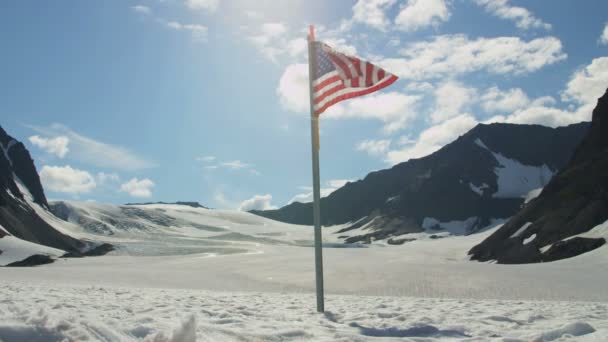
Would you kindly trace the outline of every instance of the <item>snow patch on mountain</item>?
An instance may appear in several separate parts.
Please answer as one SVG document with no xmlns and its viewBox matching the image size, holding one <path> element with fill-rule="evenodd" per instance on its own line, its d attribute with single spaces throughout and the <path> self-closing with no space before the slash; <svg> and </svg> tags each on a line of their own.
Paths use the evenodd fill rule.
<svg viewBox="0 0 608 342">
<path fill-rule="evenodd" d="M 14 139 L 10 141 L 9 142 L 5 148 L 1 142 L 0 145 L 0 149 L 1 147 L 5 156 L 12 168 L 13 163 L 9 155 L 9 152 L 11 148 L 12 147 L 17 143 Z"/>
<path fill-rule="evenodd" d="M 473 192 L 477 193 L 478 195 L 482 196 L 485 189 L 489 188 L 489 185 L 485 183 L 483 183 L 479 186 L 475 186 L 473 183 L 469 183 L 469 186 Z"/>
<path fill-rule="evenodd" d="M 541 193 L 543 189 L 544 188 L 538 188 L 532 190 L 526 195 L 524 204 L 525 203 L 526 204 L 533 200 L 534 198 L 538 197 Z"/>
<path fill-rule="evenodd" d="M 495 170 L 497 177 L 498 191 L 492 195 L 496 198 L 503 198 L 526 197 L 532 190 L 544 187 L 550 180 L 554 173 L 546 164 L 539 167 L 525 165 L 513 159 L 509 159 L 498 153 L 492 153 L 500 165 Z"/>
<path fill-rule="evenodd" d="M 497 177 L 498 190 L 493 195 L 494 198 L 527 198 L 546 185 L 554 175 L 555 171 L 550 169 L 546 164 L 539 166 L 532 166 L 523 164 L 516 160 L 508 158 L 501 154 L 491 150 L 484 144 L 482 140 L 478 138 L 474 141 L 477 145 L 489 151 L 494 157 L 499 165 L 494 171 Z"/>
<path fill-rule="evenodd" d="M 524 240 L 523 243 L 525 245 L 531 242 L 536 238 L 536 234 L 532 234 L 532 235 Z"/>
<path fill-rule="evenodd" d="M 511 238 L 515 238 L 521 236 L 525 231 L 528 227 L 532 225 L 532 222 L 528 222 L 521 227 L 514 233 L 509 237 Z"/>
</svg>

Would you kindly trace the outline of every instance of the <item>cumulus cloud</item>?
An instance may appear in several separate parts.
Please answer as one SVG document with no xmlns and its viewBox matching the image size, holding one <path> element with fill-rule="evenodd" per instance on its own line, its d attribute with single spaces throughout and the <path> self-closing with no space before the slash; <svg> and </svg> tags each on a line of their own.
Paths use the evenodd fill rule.
<svg viewBox="0 0 608 342">
<path fill-rule="evenodd" d="M 396 0 L 358 0 L 356 4 L 353 7 L 353 16 L 352 20 L 355 22 L 364 24 L 382 31 L 386 31 L 391 21 L 387 18 L 386 13 L 396 2 Z"/>
<path fill-rule="evenodd" d="M 431 127 L 423 131 L 419 136 L 415 144 L 407 146 L 401 149 L 389 151 L 387 155 L 387 163 L 394 164 L 406 161 L 410 159 L 423 157 L 432 153 L 438 150 L 446 144 L 454 140 L 459 136 L 465 133 L 478 124 L 477 120 L 469 114 L 463 114 L 445 121 L 437 125 Z"/>
<path fill-rule="evenodd" d="M 347 183 L 351 181 L 346 179 L 336 179 L 327 181 L 324 186 L 320 188 L 320 195 L 322 198 L 328 196 L 332 193 L 338 189 L 342 187 Z M 288 201 L 288 205 L 294 202 L 307 203 L 313 201 L 313 191 L 312 187 L 304 186 L 299 188 L 307 192 L 298 194 L 293 197 Z"/>
<path fill-rule="evenodd" d="M 459 115 L 474 102 L 476 95 L 476 89 L 464 86 L 462 83 L 455 81 L 447 81 L 442 83 L 439 87 L 435 89 L 435 106 L 431 116 L 432 121 L 436 123 Z"/>
<path fill-rule="evenodd" d="M 376 140 L 368 139 L 358 143 L 355 147 L 357 151 L 367 152 L 366 153 L 372 156 L 379 156 L 385 154 L 389 148 L 391 143 L 391 141 L 387 139 Z"/>
<path fill-rule="evenodd" d="M 193 10 L 205 10 L 211 12 L 215 12 L 219 5 L 219 0 L 185 0 L 185 3 L 187 7 Z"/>
<path fill-rule="evenodd" d="M 567 56 L 562 50 L 562 44 L 560 40 L 554 37 L 547 37 L 524 41 L 518 37 L 479 38 L 472 40 L 462 34 L 444 35 L 435 37 L 431 40 L 414 43 L 400 51 L 402 58 L 388 58 L 381 61 L 381 65 L 386 69 L 405 79 L 416 80 L 425 80 L 474 72 L 483 71 L 493 74 L 523 74 L 539 70 L 543 67 L 564 60 Z"/>
<path fill-rule="evenodd" d="M 308 68 L 308 64 L 293 64 L 286 67 L 279 81 L 279 84 L 276 90 L 281 104 L 285 109 L 295 112 L 306 113 L 309 109 L 309 99 Z"/>
<path fill-rule="evenodd" d="M 608 45 L 608 24 L 606 24 L 601 35 L 599 40 L 600 44 Z"/>
<path fill-rule="evenodd" d="M 445 0 L 408 0 L 401 9 L 395 20 L 398 29 L 409 32 L 414 31 L 431 26 L 436 26 L 448 20 L 450 16 L 450 11 Z"/>
<path fill-rule="evenodd" d="M 116 169 L 130 171 L 139 170 L 156 166 L 155 164 L 137 155 L 123 147 L 102 142 L 77 133 L 66 126 L 59 124 L 54 124 L 49 127 L 28 126 L 39 133 L 44 135 L 49 136 L 53 139 L 64 136 L 69 139 L 70 153 L 71 157 L 82 162 L 104 168 Z"/>
<path fill-rule="evenodd" d="M 91 174 L 83 170 L 75 169 L 68 165 L 64 166 L 52 166 L 44 165 L 40 172 L 40 179 L 45 188 L 55 192 L 74 194 L 84 193 L 88 193 L 96 187 L 96 182 Z"/>
<path fill-rule="evenodd" d="M 96 176 L 96 181 L 99 186 L 103 186 L 108 184 L 115 183 L 120 181 L 120 177 L 117 173 L 112 173 L 98 172 Z"/>
<path fill-rule="evenodd" d="M 304 46 L 301 38 L 296 40 L 288 41 L 288 29 L 287 25 L 281 22 L 270 22 L 262 24 L 255 35 L 248 37 L 249 41 L 254 45 L 260 54 L 269 60 L 276 63 L 279 57 L 287 52 L 291 55 L 295 56 L 306 51 L 306 40 L 304 40 Z"/>
<path fill-rule="evenodd" d="M 46 138 L 36 135 L 28 137 L 28 139 L 33 145 L 38 147 L 44 150 L 48 153 L 56 155 L 60 158 L 64 158 L 69 151 L 68 147 L 70 140 L 67 136 L 60 136 L 53 138 Z"/>
<path fill-rule="evenodd" d="M 387 93 L 376 93 L 348 100 L 329 109 L 325 114 L 325 118 L 330 119 L 356 118 L 363 119 L 375 119 L 384 122 L 384 131 L 387 133 L 393 133 L 404 128 L 406 124 L 417 116 L 416 107 L 421 97 L 414 95 L 407 95 L 397 92 L 389 92 Z"/>
<path fill-rule="evenodd" d="M 212 162 L 216 160 L 216 157 L 214 156 L 205 156 L 201 157 L 196 157 L 195 160 L 201 162 L 206 162 L 204 163 Z"/>
<path fill-rule="evenodd" d="M 207 42 L 208 34 L 208 27 L 198 24 L 185 24 L 175 21 L 167 21 L 165 23 L 167 27 L 174 30 L 179 31 L 189 32 L 191 36 L 193 41 L 202 43 Z"/>
<path fill-rule="evenodd" d="M 602 57 L 591 60 L 593 61 L 588 65 L 574 73 L 567 84 L 566 88 L 562 95 L 562 99 L 565 101 L 570 101 L 582 104 L 595 104 L 598 98 L 602 96 L 608 86 L 608 57 Z"/>
<path fill-rule="evenodd" d="M 133 178 L 127 182 L 122 184 L 119 191 L 128 193 L 130 196 L 135 197 L 146 198 L 152 196 L 152 188 L 156 185 L 153 181 L 147 178 L 139 180 L 138 178 Z"/>
<path fill-rule="evenodd" d="M 250 166 L 250 165 L 239 160 L 235 160 L 231 161 L 223 162 L 219 164 L 220 166 L 235 170 L 246 168 Z"/>
<path fill-rule="evenodd" d="M 547 30 L 551 30 L 551 25 L 534 16 L 530 11 L 525 8 L 510 5 L 508 0 L 474 0 L 474 2 L 481 6 L 489 13 L 502 19 L 513 21 L 518 28 L 526 30 L 528 29 L 539 28 Z"/>
<path fill-rule="evenodd" d="M 514 88 L 506 90 L 502 90 L 497 87 L 490 87 L 481 97 L 481 106 L 486 112 L 493 113 L 510 113 L 519 109 L 525 108 L 530 102 L 530 100 L 523 90 L 519 88 Z"/>
<path fill-rule="evenodd" d="M 246 200 L 241 203 L 238 209 L 240 211 L 263 210 L 270 210 L 278 208 L 271 204 L 272 196 L 273 195 L 267 194 L 265 195 L 256 195 L 251 198 Z"/>
<path fill-rule="evenodd" d="M 151 10 L 149 7 L 141 5 L 138 5 L 130 7 L 136 12 L 147 15 L 150 14 L 151 14 Z"/>
</svg>

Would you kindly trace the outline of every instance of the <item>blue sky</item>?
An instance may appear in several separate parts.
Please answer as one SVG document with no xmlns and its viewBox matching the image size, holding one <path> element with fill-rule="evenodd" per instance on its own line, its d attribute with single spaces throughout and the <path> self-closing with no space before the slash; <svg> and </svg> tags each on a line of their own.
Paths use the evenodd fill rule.
<svg viewBox="0 0 608 342">
<path fill-rule="evenodd" d="M 215 208 L 265 209 L 310 197 L 311 171 L 305 33 L 310 22 L 317 26 L 317 38 L 343 51 L 371 60 L 400 77 L 398 82 L 380 92 L 337 105 L 321 116 L 321 176 L 325 195 L 348 180 L 360 179 L 371 171 L 431 153 L 481 122 L 536 123 L 555 127 L 589 119 L 596 100 L 608 86 L 608 2 L 601 0 L 574 1 L 456 0 L 365 0 L 354 1 L 296 0 L 287 1 L 219 0 L 59 1 L 0 1 L 0 76 L 0 124 L 11 134 L 26 144 L 32 154 L 49 198 L 122 203 L 128 202 L 194 200 Z"/>
</svg>

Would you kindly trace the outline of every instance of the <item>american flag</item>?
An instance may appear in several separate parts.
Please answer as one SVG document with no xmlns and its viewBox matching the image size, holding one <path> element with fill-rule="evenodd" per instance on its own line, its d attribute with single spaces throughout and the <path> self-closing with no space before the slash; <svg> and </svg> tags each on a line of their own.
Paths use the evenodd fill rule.
<svg viewBox="0 0 608 342">
<path fill-rule="evenodd" d="M 313 44 L 315 63 L 313 66 L 312 84 L 313 90 L 313 104 L 314 114 L 318 116 L 331 106 L 341 101 L 371 93 L 386 87 L 398 80 L 396 76 L 371 63 L 360 59 L 337 51 L 322 42 L 314 41 Z"/>
</svg>

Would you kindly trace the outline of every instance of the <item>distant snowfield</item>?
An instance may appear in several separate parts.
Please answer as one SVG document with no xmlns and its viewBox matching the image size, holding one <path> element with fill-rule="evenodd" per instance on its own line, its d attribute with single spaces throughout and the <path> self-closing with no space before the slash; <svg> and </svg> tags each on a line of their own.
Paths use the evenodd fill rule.
<svg viewBox="0 0 608 342">
<path fill-rule="evenodd" d="M 431 341 L 438 339 L 485 341 L 563 341 L 567 340 L 604 341 L 608 338 L 608 249 L 604 247 L 572 259 L 536 265 L 501 265 L 469 261 L 465 252 L 495 230 L 491 229 L 478 234 L 437 239 L 422 239 L 392 247 L 381 241 L 367 248 L 324 248 L 327 315 L 314 313 L 314 265 L 311 228 L 279 223 L 245 213 L 188 208 L 181 206 L 147 206 L 148 210 L 180 218 L 176 223 L 193 222 L 190 226 L 155 226 L 142 221 L 138 228 L 112 232 L 108 235 L 96 235 L 67 223 L 61 228 L 81 237 L 99 238 L 119 246 L 117 251 L 103 257 L 59 260 L 53 264 L 34 268 L 0 268 L 0 339 L 4 341 L 101 340 L 191 341 L 194 335 L 200 341 L 285 341 L 289 340 L 334 341 L 400 340 Z M 337 246 L 340 227 L 324 228 L 326 246 Z M 82 204 L 91 219 L 99 218 L 101 211 L 114 209 L 95 204 Z M 607 230 L 602 225 L 592 233 L 604 236 Z M 118 218 L 119 212 L 110 212 L 111 217 Z"/>
</svg>

